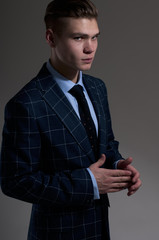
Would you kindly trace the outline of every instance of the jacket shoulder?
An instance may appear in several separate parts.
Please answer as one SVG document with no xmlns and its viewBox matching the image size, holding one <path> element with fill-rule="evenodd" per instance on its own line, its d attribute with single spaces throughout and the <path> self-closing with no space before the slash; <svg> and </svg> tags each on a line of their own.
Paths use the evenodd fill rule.
<svg viewBox="0 0 159 240">
<path fill-rule="evenodd" d="M 41 97 L 41 95 L 39 89 L 40 89 L 39 85 L 39 81 L 43 82 L 42 81 L 42 80 L 48 77 L 47 69 L 46 68 L 45 64 L 44 64 L 40 71 L 37 75 L 24 86 L 9 100 L 7 104 L 11 102 L 13 103 L 14 102 L 24 103 L 25 104 L 39 100 Z"/>
<path fill-rule="evenodd" d="M 92 81 L 96 83 L 105 85 L 104 81 L 101 79 L 87 74 L 83 74 L 83 77 L 86 81 L 87 79 Z"/>
<path fill-rule="evenodd" d="M 106 95 L 105 94 L 107 95 L 107 90 L 105 83 L 102 79 L 89 75 L 85 74 L 83 74 L 83 79 L 86 84 L 87 81 L 87 86 L 90 85 L 95 87 L 97 91 L 99 91 L 102 95 Z"/>
<path fill-rule="evenodd" d="M 15 103 L 17 102 L 21 103 L 20 102 L 25 104 L 26 102 L 26 104 L 30 102 L 32 100 L 30 99 L 35 99 L 37 94 L 36 81 L 37 78 L 35 77 L 22 88 L 9 100 L 7 104 L 15 102 Z"/>
</svg>

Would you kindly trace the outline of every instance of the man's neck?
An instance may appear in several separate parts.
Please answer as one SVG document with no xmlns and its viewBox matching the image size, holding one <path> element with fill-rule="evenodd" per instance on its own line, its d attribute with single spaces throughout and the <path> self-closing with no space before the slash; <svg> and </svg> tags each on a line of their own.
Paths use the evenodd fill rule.
<svg viewBox="0 0 159 240">
<path fill-rule="evenodd" d="M 66 68 L 66 67 L 61 64 L 60 65 L 56 64 L 55 63 L 51 57 L 50 59 L 50 63 L 55 70 L 67 79 L 73 81 L 71 82 L 77 83 L 78 81 L 79 74 L 79 70 L 75 70 Z"/>
</svg>

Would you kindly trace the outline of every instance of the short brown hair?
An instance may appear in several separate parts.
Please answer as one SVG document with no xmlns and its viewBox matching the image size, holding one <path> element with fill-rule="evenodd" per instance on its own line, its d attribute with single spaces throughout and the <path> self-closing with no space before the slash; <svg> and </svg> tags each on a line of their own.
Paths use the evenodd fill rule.
<svg viewBox="0 0 159 240">
<path fill-rule="evenodd" d="M 46 27 L 47 29 L 51 27 L 56 20 L 63 17 L 84 18 L 93 18 L 97 19 L 98 15 L 98 13 L 97 9 L 93 3 L 89 0 L 55 0 L 51 2 L 50 2 L 47 7 L 44 20 L 45 20 Z"/>
</svg>

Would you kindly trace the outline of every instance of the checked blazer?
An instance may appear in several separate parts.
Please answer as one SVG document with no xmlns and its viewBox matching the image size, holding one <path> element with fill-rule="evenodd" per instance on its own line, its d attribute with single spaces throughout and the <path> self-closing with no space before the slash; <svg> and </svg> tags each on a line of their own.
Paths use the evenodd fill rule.
<svg viewBox="0 0 159 240">
<path fill-rule="evenodd" d="M 96 161 L 84 128 L 74 110 L 64 94 L 49 72 L 44 64 L 38 75 L 32 80 L 11 99 L 7 104 L 5 110 L 5 121 L 3 131 L 1 158 L 1 187 L 3 192 L 7 195 L 33 204 L 28 236 L 28 240 L 49 240 L 53 239 L 70 240 L 102 240 L 102 234 L 108 235 L 105 239 L 109 239 L 108 214 L 108 207 L 109 203 L 107 195 L 102 195 L 100 200 L 94 201 L 93 187 L 91 178 L 86 168 Z M 99 79 L 83 74 L 83 81 L 93 105 L 97 116 L 99 128 L 99 132 L 98 136 L 99 140 L 99 157 L 103 152 L 107 157 L 105 168 L 113 168 L 113 163 L 122 157 L 118 151 L 118 142 L 114 140 L 107 98 L 107 92 L 104 83 Z"/>
</svg>

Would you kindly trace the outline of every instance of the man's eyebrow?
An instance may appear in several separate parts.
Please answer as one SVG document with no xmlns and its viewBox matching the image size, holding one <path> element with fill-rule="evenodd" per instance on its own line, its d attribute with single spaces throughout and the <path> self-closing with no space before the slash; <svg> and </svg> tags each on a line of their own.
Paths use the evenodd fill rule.
<svg viewBox="0 0 159 240">
<path fill-rule="evenodd" d="M 80 32 L 76 32 L 71 34 L 73 35 L 71 36 L 77 36 L 78 35 L 84 37 L 91 37 L 89 36 L 91 35 Z M 91 36 L 99 36 L 100 34 L 100 32 L 99 32 L 97 33 L 96 33 L 93 35 Z"/>
</svg>

